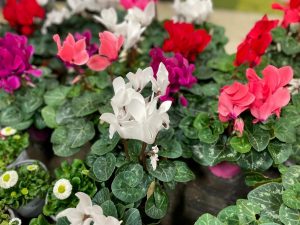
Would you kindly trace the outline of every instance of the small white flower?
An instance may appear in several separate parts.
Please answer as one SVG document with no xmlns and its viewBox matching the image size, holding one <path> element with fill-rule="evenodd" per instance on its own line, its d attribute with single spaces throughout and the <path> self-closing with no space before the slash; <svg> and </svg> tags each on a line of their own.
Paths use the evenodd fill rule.
<svg viewBox="0 0 300 225">
<path fill-rule="evenodd" d="M 76 208 L 70 208 L 66 209 L 58 214 L 56 218 L 58 219 L 62 217 L 67 217 L 67 218 L 72 225 L 76 225 L 91 224 L 92 222 L 96 225 L 103 225 L 101 224 L 110 225 L 120 225 L 122 222 L 113 217 L 109 216 L 107 217 L 103 215 L 103 211 L 101 207 L 97 205 L 93 205 L 92 202 L 91 198 L 86 194 L 81 192 L 76 193 L 76 195 L 79 199 L 79 202 Z"/>
<path fill-rule="evenodd" d="M 2 129 L 1 128 L 0 134 L 3 136 L 7 136 L 5 137 L 10 136 L 14 135 L 17 131 L 17 130 L 11 127 L 6 127 Z"/>
<path fill-rule="evenodd" d="M 146 27 L 142 27 L 142 25 L 136 21 L 128 21 L 126 25 L 126 28 L 123 34 L 123 35 L 125 38 L 124 47 L 123 45 L 124 50 L 127 50 L 133 47 L 138 43 L 141 38 L 142 33 L 145 31 Z"/>
<path fill-rule="evenodd" d="M 150 156 L 150 160 L 153 170 L 155 171 L 157 167 L 157 162 L 159 161 L 158 157 L 159 147 L 158 149 L 157 145 L 153 147 L 152 146 L 152 150 L 150 154 L 151 154 Z"/>
<path fill-rule="evenodd" d="M 21 225 L 22 223 L 21 219 L 17 218 L 14 218 L 10 220 L 8 225 Z"/>
<path fill-rule="evenodd" d="M 207 18 L 209 14 L 213 11 L 213 7 L 212 2 L 211 0 L 187 0 L 183 1 L 179 0 L 175 0 L 173 6 L 177 15 L 175 19 L 177 21 L 192 23 L 192 22 L 199 23 L 203 23 Z"/>
<path fill-rule="evenodd" d="M 28 171 L 35 171 L 40 167 L 36 164 L 31 164 L 33 165 L 29 165 L 26 167 Z"/>
<path fill-rule="evenodd" d="M 156 93 L 157 93 L 162 96 L 166 94 L 166 91 L 168 86 L 170 82 L 169 81 L 169 75 L 168 71 L 163 63 L 160 63 L 156 76 L 156 80 L 154 77 L 151 77 L 152 87 L 152 91 Z"/>
<path fill-rule="evenodd" d="M 8 189 L 15 186 L 17 183 L 19 178 L 18 173 L 14 170 L 10 170 L 12 171 L 7 171 L 3 174 L 1 175 L 0 180 L 0 187 L 4 189 Z"/>
<path fill-rule="evenodd" d="M 67 199 L 71 194 L 72 192 L 72 185 L 69 180 L 65 179 L 59 179 L 55 184 L 53 189 L 53 193 L 55 196 L 57 198 L 61 200 Z"/>
</svg>

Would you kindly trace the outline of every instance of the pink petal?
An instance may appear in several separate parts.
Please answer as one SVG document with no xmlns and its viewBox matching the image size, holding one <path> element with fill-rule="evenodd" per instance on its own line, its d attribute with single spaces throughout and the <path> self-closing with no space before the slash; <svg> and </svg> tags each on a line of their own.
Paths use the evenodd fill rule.
<svg viewBox="0 0 300 225">
<path fill-rule="evenodd" d="M 95 71 L 102 71 L 108 67 L 111 63 L 107 58 L 99 55 L 95 55 L 93 56 L 89 59 L 89 60 L 87 64 L 89 68 Z"/>
<path fill-rule="evenodd" d="M 10 76 L 12 77 L 7 78 L 7 85 L 8 85 L 10 89 L 15 90 L 19 88 L 21 86 L 21 82 L 19 77 L 15 76 Z"/>
</svg>

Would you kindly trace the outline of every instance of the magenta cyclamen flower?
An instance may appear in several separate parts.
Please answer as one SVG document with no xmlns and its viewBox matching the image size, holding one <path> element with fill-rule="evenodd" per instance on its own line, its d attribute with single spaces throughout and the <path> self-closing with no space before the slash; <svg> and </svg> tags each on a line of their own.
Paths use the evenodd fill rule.
<svg viewBox="0 0 300 225">
<path fill-rule="evenodd" d="M 160 63 L 162 62 L 166 67 L 169 73 L 169 81 L 170 83 L 168 87 L 165 95 L 161 97 L 162 101 L 170 100 L 174 101 L 174 95 L 179 92 L 181 87 L 191 88 L 197 82 L 197 78 L 192 75 L 193 71 L 194 73 L 195 68 L 194 64 L 189 64 L 188 60 L 181 55 L 180 53 L 176 53 L 173 57 L 168 58 L 164 56 L 163 51 L 159 48 L 155 48 L 150 51 L 150 55 L 152 58 L 151 66 L 154 71 L 154 74 L 156 74 Z M 187 106 L 188 102 L 181 92 L 180 97 L 180 102 L 183 106 Z"/>
<path fill-rule="evenodd" d="M 6 33 L 4 37 L 0 38 L 0 88 L 10 93 L 17 89 L 21 86 L 21 80 L 23 77 L 26 81 L 30 81 L 30 75 L 37 77 L 41 76 L 42 72 L 38 69 L 34 69 L 30 63 L 30 60 L 34 52 L 33 46 L 29 45 L 26 37 L 10 33 Z"/>
<path fill-rule="evenodd" d="M 86 30 L 81 33 L 77 32 L 74 36 L 76 41 L 80 41 L 78 40 L 85 38 L 86 45 L 86 49 L 89 55 L 90 56 L 91 56 L 97 53 L 98 51 L 99 46 L 95 43 L 93 43 L 91 42 L 92 36 L 92 34 L 90 30 Z"/>
</svg>

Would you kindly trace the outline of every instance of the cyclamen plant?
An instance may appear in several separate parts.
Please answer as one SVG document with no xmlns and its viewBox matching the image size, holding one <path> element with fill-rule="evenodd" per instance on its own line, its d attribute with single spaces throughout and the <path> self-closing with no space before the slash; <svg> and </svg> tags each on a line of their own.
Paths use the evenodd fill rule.
<svg viewBox="0 0 300 225">
<path fill-rule="evenodd" d="M 296 196 L 299 195 L 300 179 L 300 166 L 298 165 L 288 167 L 280 167 L 281 174 L 280 182 L 268 182 L 256 188 L 248 193 L 247 199 L 241 199 L 237 200 L 236 205 L 229 206 L 220 211 L 216 217 L 209 214 L 202 215 L 194 225 L 211 224 L 225 225 L 229 223 L 232 224 L 260 224 L 264 225 L 275 224 L 299 224 L 300 202 Z"/>
</svg>

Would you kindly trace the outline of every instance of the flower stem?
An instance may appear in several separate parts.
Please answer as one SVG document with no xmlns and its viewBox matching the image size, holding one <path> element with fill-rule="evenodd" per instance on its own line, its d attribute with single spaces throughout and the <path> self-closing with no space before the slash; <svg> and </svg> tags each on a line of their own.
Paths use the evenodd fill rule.
<svg viewBox="0 0 300 225">
<path fill-rule="evenodd" d="M 122 139 L 122 142 L 123 144 L 126 157 L 127 160 L 130 160 L 130 158 L 128 150 L 128 141 L 126 139 Z"/>
<path fill-rule="evenodd" d="M 140 162 L 143 166 L 145 170 L 147 170 L 146 163 L 146 156 L 145 152 L 147 145 L 145 142 L 143 142 L 141 151 L 139 157 Z"/>
</svg>

